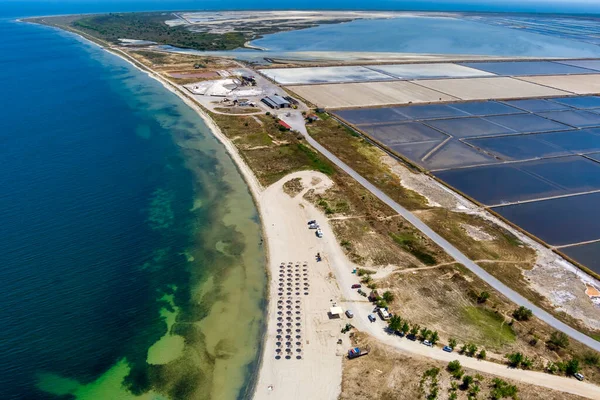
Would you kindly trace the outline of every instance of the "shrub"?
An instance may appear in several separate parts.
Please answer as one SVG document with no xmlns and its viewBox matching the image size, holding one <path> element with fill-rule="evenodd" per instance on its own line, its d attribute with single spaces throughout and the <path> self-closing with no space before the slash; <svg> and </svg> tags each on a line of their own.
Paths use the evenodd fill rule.
<svg viewBox="0 0 600 400">
<path fill-rule="evenodd" d="M 465 375 L 462 380 L 462 386 L 464 390 L 468 389 L 471 384 L 472 382 L 473 384 L 473 377 L 469 375 Z"/>
<path fill-rule="evenodd" d="M 447 369 L 451 374 L 451 375 L 457 379 L 460 379 L 463 375 L 464 372 L 460 363 L 458 360 L 455 360 L 448 363 Z"/>
<path fill-rule="evenodd" d="M 382 296 L 383 298 L 386 302 L 391 303 L 394 299 L 394 294 L 389 291 L 385 291 Z"/>
<path fill-rule="evenodd" d="M 523 354 L 519 352 L 514 352 L 516 353 L 507 354 L 506 357 L 508 360 L 509 365 L 516 368 L 520 365 L 524 358 Z"/>
<path fill-rule="evenodd" d="M 526 321 L 530 319 L 533 315 L 532 311 L 524 306 L 520 306 L 519 308 L 514 311 L 512 315 L 516 320 L 521 321 Z"/>
<path fill-rule="evenodd" d="M 599 364 L 600 362 L 600 355 L 599 357 L 598 353 L 594 353 L 590 352 L 585 355 L 583 359 L 584 363 L 591 366 L 595 366 Z"/>
<path fill-rule="evenodd" d="M 572 375 L 580 371 L 579 361 L 574 358 L 565 363 L 565 373 L 568 375 Z"/>
<path fill-rule="evenodd" d="M 268 110 L 265 115 L 267 116 L 271 115 L 271 114 Z"/>
<path fill-rule="evenodd" d="M 566 348 L 569 344 L 569 340 L 568 336 L 564 333 L 562 332 L 556 331 L 552 333 L 550 338 L 547 343 L 548 347 L 553 350 L 557 350 L 561 348 Z"/>
<path fill-rule="evenodd" d="M 471 343 L 469 343 L 468 345 L 467 343 L 466 354 L 467 356 L 472 357 L 475 355 L 478 349 L 476 345 Z"/>
<path fill-rule="evenodd" d="M 491 394 L 491 398 L 496 400 L 497 399 L 501 399 L 507 397 L 511 397 L 516 400 L 518 391 L 517 387 L 513 385 L 509 385 L 506 381 L 498 378 L 494 378 L 492 382 L 492 386 L 493 388 Z"/>
<path fill-rule="evenodd" d="M 489 299 L 490 295 L 488 292 L 484 291 L 482 291 L 477 297 L 477 302 L 481 304 L 485 303 L 488 299 Z"/>
<path fill-rule="evenodd" d="M 486 353 L 486 352 L 483 348 L 476 357 L 483 360 L 486 359 L 487 354 Z"/>
</svg>

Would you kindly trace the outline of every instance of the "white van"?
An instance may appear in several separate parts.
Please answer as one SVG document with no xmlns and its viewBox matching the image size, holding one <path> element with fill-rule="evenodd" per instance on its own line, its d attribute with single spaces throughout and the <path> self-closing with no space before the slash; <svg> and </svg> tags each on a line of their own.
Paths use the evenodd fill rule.
<svg viewBox="0 0 600 400">
<path fill-rule="evenodd" d="M 380 319 L 386 320 L 390 318 L 390 316 L 388 312 L 385 308 L 379 308 L 378 310 L 379 316 L 382 318 Z"/>
</svg>

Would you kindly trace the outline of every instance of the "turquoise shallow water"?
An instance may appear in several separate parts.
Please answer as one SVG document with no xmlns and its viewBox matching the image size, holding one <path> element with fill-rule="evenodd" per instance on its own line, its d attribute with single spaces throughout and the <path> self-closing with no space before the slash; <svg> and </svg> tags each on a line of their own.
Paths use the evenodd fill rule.
<svg viewBox="0 0 600 400">
<path fill-rule="evenodd" d="M 230 159 L 196 114 L 158 83 L 120 59 L 69 34 L 42 27 L 5 20 L 0 20 L 0 34 L 4 39 L 0 44 L 0 84 L 3 98 L 0 138 L 0 321 L 0 398 L 7 399 L 84 398 L 127 398 L 130 393 L 141 395 L 154 393 L 153 398 L 242 398 L 254 372 L 262 324 L 265 278 L 258 217 L 246 187 Z M 235 318 L 247 333 L 242 341 L 225 331 L 213 314 L 213 307 L 234 309 L 221 322 L 230 325 Z"/>
</svg>

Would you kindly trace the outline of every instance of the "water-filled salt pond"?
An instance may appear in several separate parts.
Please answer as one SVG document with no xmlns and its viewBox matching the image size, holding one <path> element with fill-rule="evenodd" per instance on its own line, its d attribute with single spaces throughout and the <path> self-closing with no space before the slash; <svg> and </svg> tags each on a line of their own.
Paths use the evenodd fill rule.
<svg viewBox="0 0 600 400">
<path fill-rule="evenodd" d="M 507 101 L 469 102 L 337 111 L 333 112 L 391 151 L 430 171 L 438 178 L 452 187 L 494 210 L 510 221 L 550 244 L 562 246 L 600 238 L 599 212 L 595 204 L 600 198 L 600 128 L 586 126 L 600 126 L 600 115 L 594 107 L 600 103 L 600 98 L 593 96 L 581 96 Z M 594 257 L 600 258 L 600 246 L 579 246 L 567 247 L 565 252 L 582 264 L 593 263 Z"/>
</svg>

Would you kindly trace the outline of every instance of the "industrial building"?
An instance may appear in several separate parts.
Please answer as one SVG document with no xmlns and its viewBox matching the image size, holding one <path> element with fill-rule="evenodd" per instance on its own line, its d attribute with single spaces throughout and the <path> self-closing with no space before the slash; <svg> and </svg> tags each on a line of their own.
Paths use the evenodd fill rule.
<svg viewBox="0 0 600 400">
<path fill-rule="evenodd" d="M 278 95 L 271 95 L 273 96 L 268 96 L 263 98 L 261 101 L 271 108 L 274 109 L 286 108 L 290 108 L 291 107 L 291 103 L 289 101 Z"/>
</svg>

